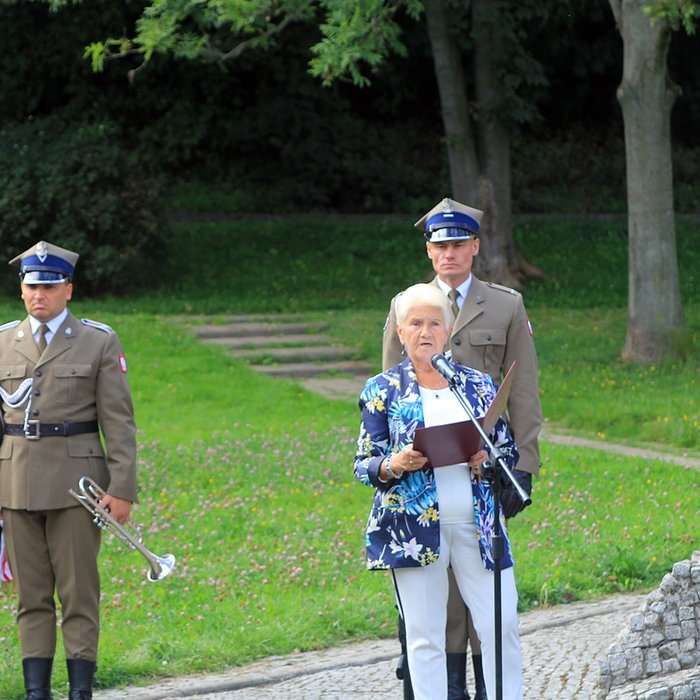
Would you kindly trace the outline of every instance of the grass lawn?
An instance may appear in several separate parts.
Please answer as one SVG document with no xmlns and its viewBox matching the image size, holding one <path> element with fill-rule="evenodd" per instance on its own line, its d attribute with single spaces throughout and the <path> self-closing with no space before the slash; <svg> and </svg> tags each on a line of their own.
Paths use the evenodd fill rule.
<svg viewBox="0 0 700 700">
<path fill-rule="evenodd" d="M 160 555 L 171 551 L 178 559 L 173 575 L 161 582 L 147 583 L 143 558 L 106 537 L 101 551 L 103 628 L 97 682 L 102 687 L 144 681 L 158 676 L 217 670 L 267 655 L 318 648 L 346 639 L 394 636 L 396 619 L 387 575 L 363 570 L 364 525 L 372 494 L 353 480 L 352 464 L 359 414 L 353 402 L 325 400 L 288 381 L 259 376 L 215 347 L 202 345 L 170 319 L 171 314 L 293 310 L 330 321 L 332 333 L 351 342 L 361 356 L 379 364 L 379 336 L 393 291 L 426 273 L 424 261 L 402 251 L 403 225 L 388 221 L 384 227 L 334 229 L 335 248 L 318 235 L 318 225 L 286 224 L 286 237 L 266 223 L 255 228 L 265 245 L 246 247 L 244 221 L 233 231 L 228 223 L 207 232 L 183 227 L 169 241 L 168 284 L 152 294 L 100 301 L 81 300 L 78 288 L 72 311 L 114 325 L 126 349 L 139 429 L 140 502 L 133 516 L 146 526 L 146 545 Z M 676 560 L 687 558 L 699 545 L 700 488 L 697 471 L 583 448 L 542 444 L 543 466 L 533 505 L 511 523 L 522 608 L 653 587 Z M 575 235 L 569 258 L 551 244 L 558 235 L 571 234 L 570 227 L 549 225 L 527 230 L 528 254 L 541 267 L 553 265 L 551 277 L 525 291 L 540 358 L 543 407 L 548 421 L 580 434 L 636 444 L 653 443 L 671 448 L 700 450 L 697 358 L 645 368 L 623 365 L 617 358 L 625 332 L 625 304 L 619 300 L 619 280 L 609 281 L 611 303 L 593 294 L 611 275 L 605 255 L 618 261 L 625 241 L 611 235 L 596 253 L 597 266 L 581 271 L 580 256 L 591 235 L 605 237 L 606 223 Z M 0 589 L 0 698 L 21 698 L 21 670 L 11 585 Z M 700 327 L 700 305 L 692 269 L 683 268 L 687 321 L 696 338 Z M 391 256 L 398 269 L 380 276 L 371 262 L 376 255 Z M 21 317 L 19 299 L 0 304 L 1 320 Z M 684 246 L 697 248 L 699 233 L 689 226 Z M 59 690 L 66 677 L 59 659 L 54 676 Z"/>
</svg>

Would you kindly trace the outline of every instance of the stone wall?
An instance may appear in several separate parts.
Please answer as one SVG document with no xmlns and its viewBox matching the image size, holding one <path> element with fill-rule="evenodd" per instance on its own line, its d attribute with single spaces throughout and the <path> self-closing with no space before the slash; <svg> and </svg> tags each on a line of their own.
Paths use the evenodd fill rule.
<svg viewBox="0 0 700 700">
<path fill-rule="evenodd" d="M 638 611 L 630 616 L 627 629 L 622 630 L 616 642 L 609 647 L 600 662 L 600 673 L 596 690 L 597 700 L 617 698 L 627 700 L 700 700 L 700 551 L 695 551 L 691 559 L 676 563 L 671 572 L 664 577 L 659 587 L 650 594 Z"/>
</svg>

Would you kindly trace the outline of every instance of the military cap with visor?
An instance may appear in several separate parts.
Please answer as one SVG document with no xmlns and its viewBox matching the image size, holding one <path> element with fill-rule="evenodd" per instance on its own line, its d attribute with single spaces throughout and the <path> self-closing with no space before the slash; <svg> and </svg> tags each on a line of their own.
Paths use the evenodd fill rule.
<svg viewBox="0 0 700 700">
<path fill-rule="evenodd" d="M 482 211 L 468 206 L 449 198 L 444 198 L 439 204 L 434 207 L 413 225 L 423 230 L 426 240 L 431 243 L 437 243 L 472 239 L 479 235 L 480 222 L 483 215 Z"/>
<path fill-rule="evenodd" d="M 19 276 L 22 284 L 33 285 L 59 284 L 68 281 L 72 278 L 79 256 L 78 254 L 45 241 L 41 241 L 36 244 L 11 260 L 9 264 L 19 264 L 20 268 Z"/>
</svg>

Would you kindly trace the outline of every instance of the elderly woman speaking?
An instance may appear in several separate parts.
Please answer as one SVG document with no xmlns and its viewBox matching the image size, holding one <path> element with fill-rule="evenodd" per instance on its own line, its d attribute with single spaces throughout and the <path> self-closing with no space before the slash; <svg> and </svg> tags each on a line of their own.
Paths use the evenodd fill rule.
<svg viewBox="0 0 700 700">
<path fill-rule="evenodd" d="M 491 700 L 496 698 L 493 558 L 491 542 L 495 513 L 491 482 L 480 479 L 481 465 L 489 455 L 481 449 L 466 462 L 435 468 L 427 466 L 428 459 L 413 447 L 415 429 L 464 421 L 468 417 L 443 376 L 430 363 L 434 354 L 444 352 L 454 316 L 445 294 L 433 285 L 417 284 L 407 289 L 397 300 L 397 332 L 408 356 L 402 363 L 368 380 L 359 400 L 362 413 L 354 470 L 357 479 L 376 490 L 366 530 L 367 569 L 391 569 L 404 622 L 412 687 L 416 700 L 444 700 L 447 696 L 445 633 L 449 565 L 453 569 L 462 597 L 469 608 L 482 645 L 487 694 Z M 501 563 L 503 700 L 522 699 L 522 670 L 517 614 L 517 595 L 505 522 L 501 516 L 505 548 Z M 460 365 L 453 365 L 459 384 L 477 417 L 483 417 L 496 392 L 490 376 Z M 489 438 L 512 470 L 517 460 L 517 451 L 504 421 L 500 418 Z"/>
</svg>

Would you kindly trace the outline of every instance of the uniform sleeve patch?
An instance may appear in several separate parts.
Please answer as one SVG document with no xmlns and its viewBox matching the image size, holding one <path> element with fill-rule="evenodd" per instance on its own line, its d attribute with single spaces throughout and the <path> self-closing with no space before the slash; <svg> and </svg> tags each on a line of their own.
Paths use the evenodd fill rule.
<svg viewBox="0 0 700 700">
<path fill-rule="evenodd" d="M 529 319 L 530 318 L 526 318 L 526 323 L 530 336 L 533 336 L 533 330 L 532 325 Z"/>
<path fill-rule="evenodd" d="M 91 319 L 83 318 L 80 322 L 85 325 L 102 331 L 110 334 L 113 333 L 113 329 L 109 325 L 92 320 Z"/>
<path fill-rule="evenodd" d="M 121 371 L 125 374 L 127 373 L 127 362 L 125 356 L 125 355 L 120 353 L 118 356 L 118 360 Z"/>
</svg>

